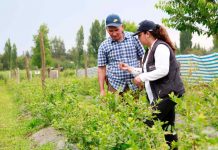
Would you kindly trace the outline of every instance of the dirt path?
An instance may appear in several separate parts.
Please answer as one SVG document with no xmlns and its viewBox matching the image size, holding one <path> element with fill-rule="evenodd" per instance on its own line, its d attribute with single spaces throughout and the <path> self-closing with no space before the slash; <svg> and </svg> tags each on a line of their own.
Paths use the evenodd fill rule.
<svg viewBox="0 0 218 150">
<path fill-rule="evenodd" d="M 29 150 L 30 148 L 30 141 L 29 139 L 25 137 L 25 127 L 21 121 L 19 120 L 18 111 L 18 107 L 14 101 L 12 100 L 11 95 L 7 90 L 5 85 L 1 83 L 0 84 L 0 150 L 9 150 L 16 149 Z"/>
</svg>

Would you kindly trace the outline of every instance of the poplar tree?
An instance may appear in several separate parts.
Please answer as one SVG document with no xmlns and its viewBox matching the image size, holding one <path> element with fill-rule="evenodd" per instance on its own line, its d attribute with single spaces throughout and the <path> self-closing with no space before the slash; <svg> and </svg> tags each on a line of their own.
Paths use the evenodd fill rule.
<svg viewBox="0 0 218 150">
<path fill-rule="evenodd" d="M 89 61 L 88 59 L 89 65 L 90 66 L 95 66 L 97 62 L 98 50 L 99 47 L 101 43 L 105 40 L 106 36 L 105 21 L 104 19 L 101 24 L 99 21 L 99 20 L 96 19 L 92 24 L 90 30 L 90 34 L 87 47 L 88 47 L 88 55 Z"/>
<path fill-rule="evenodd" d="M 77 68 L 83 67 L 84 61 L 84 55 L 83 57 L 84 51 L 84 47 L 83 49 L 84 43 L 84 35 L 83 26 L 81 26 L 77 33 L 76 39 L 76 43 L 77 57 L 78 55 L 76 62 L 76 63 Z"/>
<path fill-rule="evenodd" d="M 48 35 L 49 30 L 46 24 L 42 24 L 39 29 L 38 32 L 38 34 L 34 35 L 33 38 L 34 44 L 35 44 L 33 48 L 32 46 L 32 57 L 31 62 L 33 66 L 37 66 L 39 69 L 41 66 L 41 57 L 40 40 L 40 31 L 43 35 L 43 38 L 45 51 L 46 63 L 46 65 L 50 65 L 52 61 L 51 57 L 50 44 L 49 40 Z"/>
<path fill-rule="evenodd" d="M 183 52 L 187 49 L 188 49 L 192 48 L 192 40 L 191 42 L 192 38 L 192 33 L 188 31 L 181 31 L 180 34 L 180 51 L 183 55 Z"/>
<path fill-rule="evenodd" d="M 3 64 L 3 68 L 7 70 L 11 70 L 12 68 L 12 48 L 11 44 L 10 39 L 8 39 L 5 44 L 3 57 L 2 60 Z"/>
<path fill-rule="evenodd" d="M 64 42 L 63 41 L 59 36 L 59 38 L 55 36 L 55 37 L 51 39 L 50 46 L 51 44 L 51 49 L 52 57 L 60 59 L 61 57 L 65 56 L 66 53 L 64 52 L 66 51 Z"/>
</svg>

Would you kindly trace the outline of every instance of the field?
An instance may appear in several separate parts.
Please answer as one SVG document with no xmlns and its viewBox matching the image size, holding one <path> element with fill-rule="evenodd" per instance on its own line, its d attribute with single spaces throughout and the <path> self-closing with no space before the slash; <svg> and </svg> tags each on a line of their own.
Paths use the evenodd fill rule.
<svg viewBox="0 0 218 150">
<path fill-rule="evenodd" d="M 38 130 L 46 127 L 51 126 L 63 133 L 66 138 L 68 144 L 76 144 L 79 149 L 123 149 L 135 150 L 140 149 L 157 150 L 168 149 L 164 139 L 164 132 L 161 128 L 161 122 L 157 121 L 151 129 L 144 125 L 143 119 L 151 117 L 152 112 L 145 95 L 144 91 L 141 91 L 139 99 L 135 100 L 130 92 L 125 94 L 123 99 L 116 94 L 112 94 L 108 93 L 105 97 L 99 97 L 99 90 L 97 78 L 81 78 L 75 77 L 74 73 L 70 71 L 62 72 L 60 79 L 46 79 L 46 88 L 43 90 L 41 86 L 41 81 L 39 77 L 35 77 L 28 82 L 23 76 L 19 84 L 15 81 L 6 79 L 7 74 L 1 73 L 1 86 L 4 86 L 10 93 L 14 103 L 19 107 L 19 118 L 25 118 L 23 125 L 26 130 L 23 135 L 26 138 Z M 192 150 L 218 149 L 218 79 L 208 84 L 204 83 L 196 85 L 191 85 L 185 82 L 186 92 L 183 98 L 175 98 L 172 94 L 173 100 L 177 102 L 176 111 L 176 128 L 179 138 L 179 142 L 174 144 L 179 146 L 180 150 L 194 149 Z M 48 149 L 53 146 L 48 146 Z"/>
</svg>

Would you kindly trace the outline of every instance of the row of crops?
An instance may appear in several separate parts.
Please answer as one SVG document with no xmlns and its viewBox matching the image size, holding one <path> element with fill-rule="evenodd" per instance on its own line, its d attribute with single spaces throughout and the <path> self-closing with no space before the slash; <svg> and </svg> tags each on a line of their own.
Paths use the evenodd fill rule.
<svg viewBox="0 0 218 150">
<path fill-rule="evenodd" d="M 42 91 L 40 78 L 35 78 L 30 81 L 23 80 L 18 84 L 12 81 L 7 81 L 8 87 L 14 94 L 14 98 L 21 107 L 21 114 L 31 116 L 28 126 L 32 132 L 48 126 L 52 126 L 61 131 L 67 138 L 67 142 L 76 144 L 78 148 L 83 149 L 130 149 L 134 150 L 141 149 L 154 149 L 158 150 L 163 149 L 168 149 L 164 139 L 164 132 L 161 127 L 161 122 L 157 121 L 152 128 L 147 127 L 142 121 L 146 118 L 151 118 L 152 109 L 149 105 L 145 95 L 144 91 L 139 92 L 140 95 L 137 101 L 130 92 L 121 97 L 116 94 L 112 94 L 108 93 L 105 97 L 99 97 L 99 92 L 97 78 L 78 78 L 70 76 L 64 76 L 55 80 L 46 79 L 46 88 Z M 209 84 L 191 85 L 185 82 L 186 92 L 184 98 L 176 98 L 171 95 L 177 103 L 176 111 L 177 115 L 176 129 L 179 137 L 179 142 L 173 144 L 179 146 L 179 149 L 212 149 L 218 148 L 218 80 L 215 80 Z"/>
</svg>

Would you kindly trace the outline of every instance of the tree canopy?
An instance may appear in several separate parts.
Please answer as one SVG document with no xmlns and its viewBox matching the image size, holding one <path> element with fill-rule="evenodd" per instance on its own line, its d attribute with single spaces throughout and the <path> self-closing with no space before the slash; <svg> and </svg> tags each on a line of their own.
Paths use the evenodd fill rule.
<svg viewBox="0 0 218 150">
<path fill-rule="evenodd" d="M 199 34 L 205 34 L 209 36 L 212 35 L 217 35 L 218 33 L 218 5 L 217 0 L 159 0 L 159 1 L 156 5 L 156 7 L 162 10 L 168 14 L 170 18 L 165 18 L 162 20 L 165 25 L 169 27 L 170 27 L 183 31 L 189 30 L 191 32 L 196 32 Z"/>
<path fill-rule="evenodd" d="M 61 40 L 60 36 L 59 38 L 55 36 L 55 37 L 50 40 L 50 44 L 52 56 L 55 58 L 62 58 L 60 57 L 65 56 L 66 53 L 64 52 L 66 51 L 64 42 L 65 41 Z"/>
<path fill-rule="evenodd" d="M 183 53 L 188 47 L 189 49 L 192 48 L 192 40 L 191 42 L 192 38 L 192 33 L 188 31 L 181 31 L 180 34 L 180 52 Z"/>
<path fill-rule="evenodd" d="M 104 21 L 102 21 L 102 25 L 98 20 L 95 20 L 92 24 L 92 25 L 90 29 L 90 34 L 89 38 L 88 47 L 89 55 L 94 56 L 94 58 L 97 58 L 98 53 L 98 49 L 102 41 L 105 40 L 106 34 Z"/>
<path fill-rule="evenodd" d="M 41 68 L 41 57 L 40 40 L 40 31 L 43 35 L 43 38 L 45 51 L 46 63 L 46 65 L 50 65 L 51 63 L 51 58 L 50 43 L 48 38 L 48 34 L 49 30 L 47 26 L 48 25 L 42 24 L 39 29 L 38 32 L 38 34 L 33 36 L 34 37 L 34 41 L 35 45 L 36 46 L 32 47 L 32 65 L 34 66 L 38 66 L 36 67 Z"/>
<path fill-rule="evenodd" d="M 123 22 L 124 30 L 127 31 L 132 32 L 136 32 L 137 28 L 137 26 L 134 22 L 124 21 Z"/>
<path fill-rule="evenodd" d="M 104 41 L 106 37 L 105 23 L 104 19 L 101 24 L 97 18 L 92 24 L 91 28 L 90 29 L 90 34 L 88 44 L 88 48 L 89 62 L 89 66 L 95 66 L 96 64 L 97 57 L 98 53 L 98 49 L 101 43 L 102 42 Z"/>
<path fill-rule="evenodd" d="M 17 49 L 15 44 L 11 45 L 10 39 L 8 39 L 5 44 L 4 51 L 4 53 L 2 57 L 3 67 L 5 69 L 10 69 L 8 70 L 15 69 L 17 66 Z"/>
<path fill-rule="evenodd" d="M 84 62 L 83 60 L 84 60 L 83 56 L 84 52 L 84 47 L 83 49 L 84 43 L 84 35 L 83 26 L 81 26 L 77 33 L 76 38 L 76 43 L 77 57 L 76 64 L 78 68 L 83 66 Z"/>
</svg>

